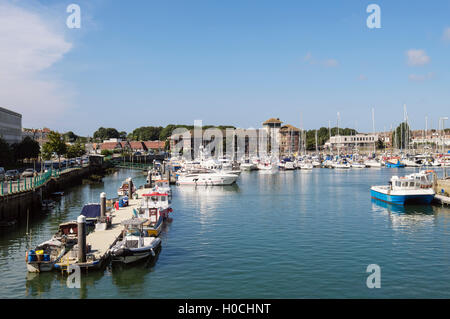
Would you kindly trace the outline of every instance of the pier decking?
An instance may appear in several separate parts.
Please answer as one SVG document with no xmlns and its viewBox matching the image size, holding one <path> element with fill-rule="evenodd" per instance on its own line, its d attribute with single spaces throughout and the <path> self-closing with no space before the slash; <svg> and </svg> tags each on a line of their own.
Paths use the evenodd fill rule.
<svg viewBox="0 0 450 319">
<path fill-rule="evenodd" d="M 88 256 L 93 256 L 95 261 L 97 261 L 100 268 L 109 257 L 110 249 L 117 241 L 122 233 L 123 227 L 121 224 L 122 221 L 132 218 L 133 214 L 133 209 L 138 207 L 143 194 L 150 192 L 149 188 L 137 189 L 138 199 L 129 199 L 129 204 L 127 207 L 123 207 L 118 210 L 113 209 L 112 214 L 113 218 L 111 228 L 104 230 L 97 230 L 92 232 L 86 236 L 86 242 L 91 248 L 89 253 L 88 251 Z M 79 263 L 77 258 L 71 250 L 63 256 L 58 264 L 62 270 L 66 270 L 68 265 L 78 265 L 82 267 L 88 264 L 89 260 L 86 264 L 82 263 Z"/>
</svg>

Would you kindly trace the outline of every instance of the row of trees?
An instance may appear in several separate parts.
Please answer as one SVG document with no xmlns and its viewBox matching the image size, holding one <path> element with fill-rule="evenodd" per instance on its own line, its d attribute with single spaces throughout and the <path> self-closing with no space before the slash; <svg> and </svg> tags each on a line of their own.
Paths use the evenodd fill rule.
<svg viewBox="0 0 450 319">
<path fill-rule="evenodd" d="M 12 167 L 15 163 L 20 162 L 26 159 L 33 159 L 38 158 L 40 151 L 40 147 L 38 142 L 29 137 L 25 137 L 20 143 L 8 144 L 5 140 L 0 137 L 0 167 Z"/>
<path fill-rule="evenodd" d="M 42 146 L 42 158 L 45 160 L 50 160 L 53 154 L 56 154 L 58 157 L 59 162 L 62 156 L 70 158 L 80 157 L 86 154 L 85 145 L 78 140 L 72 145 L 67 145 L 65 135 L 52 131 L 47 135 L 48 141 Z"/>
<path fill-rule="evenodd" d="M 0 137 L 0 167 L 17 167 L 18 163 L 22 162 L 26 159 L 37 159 L 41 156 L 43 160 L 50 160 L 53 154 L 57 155 L 60 162 L 61 155 L 70 158 L 80 157 L 86 154 L 85 148 L 85 144 L 81 143 L 81 139 L 75 139 L 75 143 L 71 145 L 66 145 L 67 138 L 67 134 L 62 134 L 55 132 L 50 132 L 48 135 L 48 141 L 43 145 L 41 150 L 39 143 L 30 137 L 25 137 L 21 142 L 10 145 L 5 140 Z"/>
</svg>

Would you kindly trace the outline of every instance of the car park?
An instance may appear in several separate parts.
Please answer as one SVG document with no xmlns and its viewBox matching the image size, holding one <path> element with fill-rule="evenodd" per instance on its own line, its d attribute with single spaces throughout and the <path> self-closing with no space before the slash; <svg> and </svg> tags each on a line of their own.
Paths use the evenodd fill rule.
<svg viewBox="0 0 450 319">
<path fill-rule="evenodd" d="M 5 174 L 5 180 L 8 181 L 12 181 L 16 180 L 20 178 L 20 174 L 18 170 L 8 170 Z"/>
<path fill-rule="evenodd" d="M 34 169 L 30 168 L 29 168 L 25 170 L 21 175 L 22 178 L 31 177 L 33 177 L 35 175 L 36 171 Z"/>
</svg>

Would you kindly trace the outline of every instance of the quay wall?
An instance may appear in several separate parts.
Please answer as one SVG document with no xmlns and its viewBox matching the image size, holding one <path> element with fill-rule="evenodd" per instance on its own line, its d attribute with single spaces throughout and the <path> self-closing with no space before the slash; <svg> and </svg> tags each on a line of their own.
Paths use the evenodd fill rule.
<svg viewBox="0 0 450 319">
<path fill-rule="evenodd" d="M 53 178 L 40 188 L 34 190 L 2 196 L 0 196 L 0 222 L 17 221 L 19 224 L 27 221 L 27 211 L 30 213 L 29 217 L 32 218 L 34 214 L 37 214 L 41 212 L 41 202 L 42 198 L 48 198 L 51 193 L 58 191 L 62 191 L 66 188 L 82 182 L 82 179 L 92 174 L 103 170 L 102 166 L 89 166 L 65 172 L 63 172 L 58 178 Z"/>
<path fill-rule="evenodd" d="M 435 187 L 436 194 L 441 194 L 441 193 L 443 189 L 446 194 L 446 196 L 450 196 L 450 179 L 447 179 L 445 180 L 442 179 L 437 181 L 436 188 Z"/>
</svg>

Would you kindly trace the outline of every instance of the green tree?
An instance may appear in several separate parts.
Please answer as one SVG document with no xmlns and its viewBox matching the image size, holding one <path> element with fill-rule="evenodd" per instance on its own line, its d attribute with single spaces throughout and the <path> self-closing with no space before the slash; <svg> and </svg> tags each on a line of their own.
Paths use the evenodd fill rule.
<svg viewBox="0 0 450 319">
<path fill-rule="evenodd" d="M 105 140 L 113 138 L 120 138 L 120 133 L 114 128 L 107 128 L 101 127 L 93 134 L 94 139 L 101 140 Z"/>
<path fill-rule="evenodd" d="M 73 158 L 80 157 L 86 154 L 85 145 L 80 143 L 75 143 L 75 144 L 68 146 L 67 149 L 66 157 L 69 158 Z"/>
<path fill-rule="evenodd" d="M 48 142 L 43 145 L 42 155 L 44 159 L 49 159 L 51 158 L 51 154 L 55 153 L 58 157 L 59 165 L 60 168 L 61 166 L 61 162 L 60 160 L 62 155 L 65 155 L 67 152 L 67 146 L 64 140 L 64 137 L 59 133 L 52 131 L 48 134 Z"/>
<path fill-rule="evenodd" d="M 38 142 L 31 138 L 32 137 L 27 136 L 19 143 L 14 145 L 15 156 L 15 160 L 34 159 L 38 157 L 40 152 L 40 147 Z"/>
<path fill-rule="evenodd" d="M 78 138 L 78 136 L 71 131 L 68 132 L 64 134 L 64 139 L 65 137 L 66 142 L 72 143 L 76 141 Z"/>
<path fill-rule="evenodd" d="M 398 149 L 405 149 L 409 144 L 411 137 L 411 133 L 409 125 L 405 122 L 402 122 L 396 129 L 393 133 L 392 136 L 393 145 Z"/>
<path fill-rule="evenodd" d="M 6 167 L 10 166 L 13 162 L 13 153 L 11 148 L 9 144 L 1 137 L 0 138 L 0 167 Z"/>
<path fill-rule="evenodd" d="M 161 132 L 164 129 L 161 127 L 146 126 L 148 127 L 141 127 L 134 130 L 129 137 L 134 140 L 141 141 L 158 140 Z"/>
</svg>

